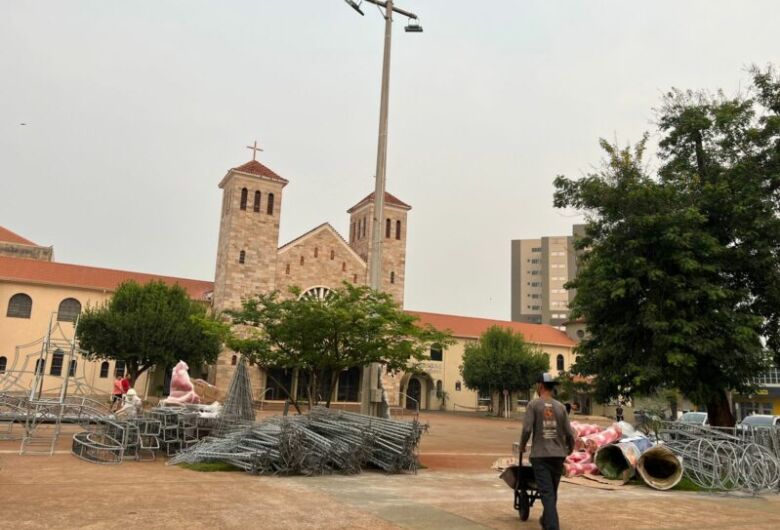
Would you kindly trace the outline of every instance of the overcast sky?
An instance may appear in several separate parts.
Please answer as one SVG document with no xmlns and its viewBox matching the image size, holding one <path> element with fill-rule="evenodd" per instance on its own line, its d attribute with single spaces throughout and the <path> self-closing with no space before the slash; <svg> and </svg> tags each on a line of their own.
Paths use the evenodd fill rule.
<svg viewBox="0 0 780 530">
<path fill-rule="evenodd" d="M 347 209 L 373 189 L 384 22 L 375 8 L 366 4 L 362 18 L 340 0 L 92 0 L 1 0 L 0 5 L 0 224 L 40 244 L 54 245 L 57 261 L 213 280 L 221 196 L 217 184 L 227 170 L 252 158 L 245 146 L 256 139 L 265 150 L 260 160 L 291 182 L 284 191 L 280 244 L 327 220 L 347 235 Z M 669 87 L 736 90 L 747 85 L 749 64 L 780 63 L 780 5 L 777 1 L 411 0 L 395 2 L 418 13 L 425 33 L 403 33 L 404 18 L 396 17 L 392 59 L 388 190 L 414 207 L 409 217 L 406 308 L 508 319 L 510 312 L 510 239 L 569 233 L 576 215 L 552 208 L 552 180 L 558 173 L 578 177 L 599 162 L 598 137 L 635 141 L 652 126 L 652 109 Z"/>
</svg>

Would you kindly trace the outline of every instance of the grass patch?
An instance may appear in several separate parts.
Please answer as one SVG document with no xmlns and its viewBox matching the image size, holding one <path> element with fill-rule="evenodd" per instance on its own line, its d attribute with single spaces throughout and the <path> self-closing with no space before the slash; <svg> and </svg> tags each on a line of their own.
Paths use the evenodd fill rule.
<svg viewBox="0 0 780 530">
<path fill-rule="evenodd" d="M 203 462 L 194 464 L 186 463 L 177 464 L 182 468 L 194 471 L 203 472 L 226 472 L 243 471 L 243 470 L 230 464 L 222 462 Z"/>
<path fill-rule="evenodd" d="M 678 491 L 686 491 L 693 492 L 708 491 L 696 484 L 687 477 L 683 477 L 679 483 L 672 489 Z"/>
</svg>

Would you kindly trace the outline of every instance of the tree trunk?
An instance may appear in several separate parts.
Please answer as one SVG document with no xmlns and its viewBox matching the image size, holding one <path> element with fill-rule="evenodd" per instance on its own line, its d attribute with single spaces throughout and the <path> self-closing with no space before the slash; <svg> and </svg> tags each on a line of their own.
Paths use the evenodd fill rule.
<svg viewBox="0 0 780 530">
<path fill-rule="evenodd" d="M 730 406 L 727 395 L 725 391 L 719 391 L 716 395 L 711 398 L 707 403 L 708 418 L 710 425 L 724 427 L 734 427 L 735 421 Z"/>
<path fill-rule="evenodd" d="M 703 146 L 703 140 L 701 132 L 697 130 L 694 134 L 695 149 L 697 168 L 701 179 L 703 182 L 706 178 L 706 168 L 704 151 Z"/>
<path fill-rule="evenodd" d="M 326 404 L 326 408 L 330 408 L 331 402 L 334 392 L 335 387 L 337 383 L 340 373 L 334 369 L 331 374 L 330 386 L 330 390 L 328 396 Z"/>
<path fill-rule="evenodd" d="M 287 396 L 291 403 L 294 407 L 299 415 L 303 414 L 297 401 L 291 394 L 290 390 L 281 384 L 276 378 L 272 376 L 269 370 L 266 370 L 266 377 L 271 379 L 278 387 L 282 389 Z M 258 365 L 258 369 L 260 368 Z"/>
</svg>

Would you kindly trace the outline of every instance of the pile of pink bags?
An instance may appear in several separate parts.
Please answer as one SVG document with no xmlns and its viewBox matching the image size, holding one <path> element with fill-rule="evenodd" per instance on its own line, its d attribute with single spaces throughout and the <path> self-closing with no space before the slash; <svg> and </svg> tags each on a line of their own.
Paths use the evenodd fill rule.
<svg viewBox="0 0 780 530">
<path fill-rule="evenodd" d="M 618 425 L 614 424 L 610 427 L 604 429 L 594 424 L 583 424 L 576 422 L 570 422 L 576 435 L 575 446 L 575 451 L 567 457 L 564 464 L 565 476 L 570 477 L 587 474 L 599 474 L 598 468 L 593 461 L 593 456 L 600 447 L 614 442 L 622 438 L 622 431 Z"/>
</svg>

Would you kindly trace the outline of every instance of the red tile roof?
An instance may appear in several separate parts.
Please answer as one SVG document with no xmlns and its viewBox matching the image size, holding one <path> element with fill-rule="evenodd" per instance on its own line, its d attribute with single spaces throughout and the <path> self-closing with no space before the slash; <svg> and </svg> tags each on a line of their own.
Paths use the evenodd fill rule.
<svg viewBox="0 0 780 530">
<path fill-rule="evenodd" d="M 134 280 L 140 283 L 144 283 L 155 280 L 162 281 L 170 285 L 177 284 L 186 289 L 192 299 L 204 299 L 207 293 L 213 290 L 213 282 L 126 271 L 60 263 L 0 256 L 0 281 L 4 280 L 113 291 L 118 285 L 127 280 Z"/>
<path fill-rule="evenodd" d="M 385 192 L 385 203 L 391 205 L 399 207 L 407 210 L 411 210 L 411 206 L 405 203 L 399 199 L 388 192 Z M 347 213 L 351 213 L 362 207 L 367 204 L 374 201 L 375 192 L 372 192 L 359 202 L 348 210 L 347 209 Z"/>
<path fill-rule="evenodd" d="M 548 325 L 523 323 L 434 313 L 407 311 L 408 314 L 418 317 L 423 324 L 429 324 L 440 330 L 450 330 L 455 337 L 466 338 L 477 338 L 492 325 L 510 329 L 523 335 L 525 341 L 552 346 L 574 347 L 576 343 L 562 331 Z"/>
<path fill-rule="evenodd" d="M 37 244 L 24 238 L 13 232 L 1 226 L 0 227 L 0 242 L 7 242 L 28 245 L 34 246 L 38 246 Z"/>
<path fill-rule="evenodd" d="M 280 176 L 270 169 L 256 160 L 253 160 L 234 168 L 231 170 L 263 177 L 278 181 L 287 185 L 288 181 Z"/>
</svg>

